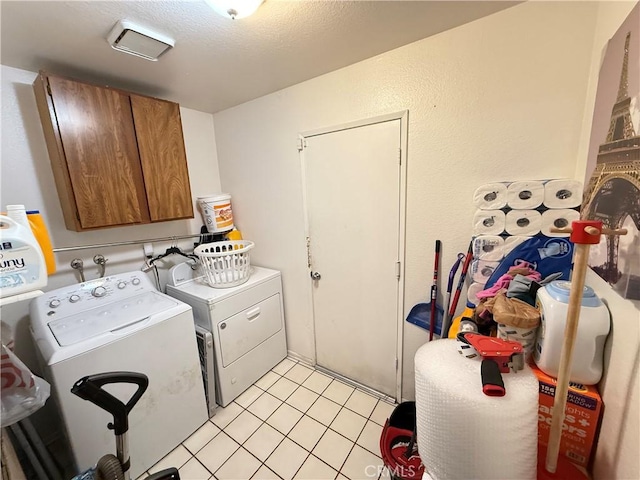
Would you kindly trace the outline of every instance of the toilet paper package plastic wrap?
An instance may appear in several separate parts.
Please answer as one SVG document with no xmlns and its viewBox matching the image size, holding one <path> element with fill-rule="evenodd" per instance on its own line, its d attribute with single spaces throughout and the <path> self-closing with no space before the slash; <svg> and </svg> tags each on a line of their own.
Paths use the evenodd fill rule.
<svg viewBox="0 0 640 480">
<path fill-rule="evenodd" d="M 504 239 L 504 246 L 505 256 L 507 256 L 509 252 L 513 251 L 518 246 L 533 237 L 530 236 L 515 235 L 513 236 L 509 236 Z"/>
<path fill-rule="evenodd" d="M 473 220 L 473 229 L 474 235 L 499 235 L 505 230 L 505 221 L 506 217 L 504 212 L 500 210 L 478 210 L 475 214 Z"/>
<path fill-rule="evenodd" d="M 560 279 L 564 280 L 568 280 L 570 276 L 573 253 L 573 243 L 566 238 L 558 238 L 542 236 L 534 236 L 519 245 L 508 253 L 491 275 L 486 284 L 486 288 L 492 287 L 502 275 L 506 274 L 511 267 L 520 264 L 524 259 L 537 270 L 543 278 L 554 273 L 562 273 Z"/>
<path fill-rule="evenodd" d="M 497 479 L 524 480 L 536 480 L 538 405 L 538 380 L 527 365 L 523 371 L 502 374 L 506 392 L 505 397 L 491 397 L 483 394 L 479 360 L 466 358 L 457 352 L 456 340 L 440 340 L 427 343 L 418 350 L 415 358 L 416 410 L 418 449 L 426 471 L 435 480 L 456 479 L 493 480 Z"/>
<path fill-rule="evenodd" d="M 480 291 L 484 290 L 484 283 L 472 282 L 467 291 L 467 300 L 475 305 L 478 305 L 480 302 L 477 295 Z"/>
<path fill-rule="evenodd" d="M 545 190 L 543 181 L 519 181 L 509 184 L 507 191 L 507 206 L 513 209 L 535 209 L 543 204 Z"/>
<path fill-rule="evenodd" d="M 470 269 L 471 273 L 471 277 L 474 282 L 484 285 L 487 281 L 492 275 L 495 270 L 499 265 L 500 261 L 474 260 L 471 265 Z"/>
<path fill-rule="evenodd" d="M 504 240 L 502 237 L 494 235 L 484 235 L 475 238 L 473 241 L 473 255 L 476 259 L 492 261 L 498 261 L 502 259 L 504 255 Z"/>
<path fill-rule="evenodd" d="M 546 182 L 544 186 L 544 205 L 549 208 L 569 208 L 580 207 L 582 200 L 582 183 L 576 180 L 564 179 L 559 179 Z"/>
<path fill-rule="evenodd" d="M 573 221 L 579 220 L 581 214 L 577 211 L 572 209 L 551 209 L 553 210 L 548 210 L 542 213 L 542 219 L 541 232 L 545 235 L 551 237 L 567 237 L 570 235 L 566 233 L 553 233 L 549 230 L 554 227 L 561 228 L 570 227 Z"/>
</svg>

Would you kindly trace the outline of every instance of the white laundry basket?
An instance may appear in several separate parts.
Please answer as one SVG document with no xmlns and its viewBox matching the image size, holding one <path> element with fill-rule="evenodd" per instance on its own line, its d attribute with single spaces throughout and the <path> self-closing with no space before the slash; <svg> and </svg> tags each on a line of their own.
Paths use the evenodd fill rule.
<svg viewBox="0 0 640 480">
<path fill-rule="evenodd" d="M 200 258 L 205 279 L 210 286 L 216 288 L 226 288 L 236 286 L 244 283 L 249 279 L 250 273 L 250 251 L 254 246 L 253 242 L 246 240 L 232 240 L 230 241 L 222 241 L 205 244 L 200 245 L 194 249 L 194 253 Z"/>
</svg>

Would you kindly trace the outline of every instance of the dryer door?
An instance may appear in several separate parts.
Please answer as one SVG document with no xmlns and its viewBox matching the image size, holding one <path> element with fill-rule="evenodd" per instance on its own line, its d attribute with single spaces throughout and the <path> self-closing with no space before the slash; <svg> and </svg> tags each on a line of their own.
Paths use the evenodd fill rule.
<svg viewBox="0 0 640 480">
<path fill-rule="evenodd" d="M 282 316 L 280 310 L 280 295 L 276 294 L 222 321 L 217 324 L 217 331 L 220 341 L 220 345 L 223 367 L 226 367 L 275 334 L 282 328 Z"/>
</svg>

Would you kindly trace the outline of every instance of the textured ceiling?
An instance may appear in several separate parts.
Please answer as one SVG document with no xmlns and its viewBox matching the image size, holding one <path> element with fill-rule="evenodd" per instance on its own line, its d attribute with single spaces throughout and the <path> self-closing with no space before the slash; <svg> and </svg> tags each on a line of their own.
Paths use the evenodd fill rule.
<svg viewBox="0 0 640 480">
<path fill-rule="evenodd" d="M 495 1 L 363 1 L 303 0 L 295 1 L 267 0 L 252 17 L 232 21 L 218 15 L 201 0 L 181 1 L 5 1 L 0 2 L 1 36 L 0 60 L 2 64 L 32 71 L 45 70 L 172 100 L 192 109 L 213 113 L 298 83 L 507 8 L 519 2 Z M 155 63 L 113 50 L 105 39 L 117 20 L 129 20 L 174 38 L 177 45 Z"/>
</svg>

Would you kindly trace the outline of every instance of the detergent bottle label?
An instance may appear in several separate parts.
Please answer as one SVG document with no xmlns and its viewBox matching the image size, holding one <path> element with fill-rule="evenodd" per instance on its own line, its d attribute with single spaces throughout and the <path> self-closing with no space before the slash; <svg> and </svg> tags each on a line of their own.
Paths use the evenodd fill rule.
<svg viewBox="0 0 640 480">
<path fill-rule="evenodd" d="M 46 271 L 44 267 L 44 259 L 37 243 L 28 229 L 22 226 L 9 217 L 0 216 L 0 297 L 22 293 L 40 288 L 46 285 Z"/>
</svg>

